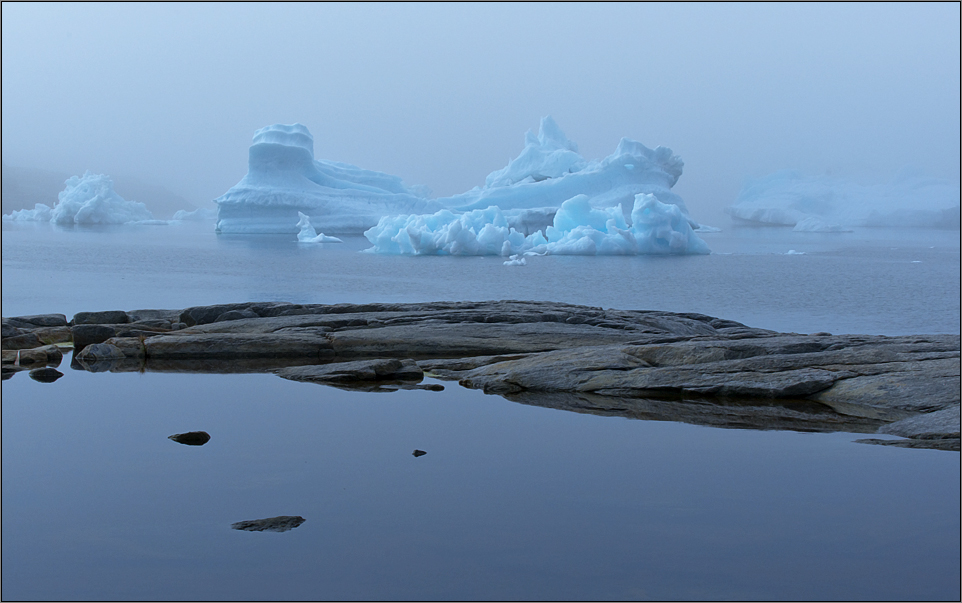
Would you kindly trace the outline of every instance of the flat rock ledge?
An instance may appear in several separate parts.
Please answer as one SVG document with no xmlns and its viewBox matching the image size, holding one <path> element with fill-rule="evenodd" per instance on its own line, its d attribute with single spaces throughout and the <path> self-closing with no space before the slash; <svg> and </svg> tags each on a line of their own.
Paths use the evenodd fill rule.
<svg viewBox="0 0 962 603">
<path fill-rule="evenodd" d="M 310 305 L 275 302 L 253 302 L 163 310 L 81 312 L 69 321 L 61 313 L 3 318 L 4 379 L 21 369 L 60 362 L 54 349 L 74 346 L 73 368 L 101 371 L 271 372 L 287 379 L 368 391 L 419 387 L 439 390 L 438 384 L 421 385 L 424 376 L 448 380 L 522 403 L 590 413 L 741 428 L 882 433 L 906 440 L 864 440 L 871 443 L 958 450 L 960 426 L 960 336 L 952 335 L 881 336 L 779 333 L 701 314 L 614 310 L 550 302 L 494 301 L 409 304 Z"/>
</svg>

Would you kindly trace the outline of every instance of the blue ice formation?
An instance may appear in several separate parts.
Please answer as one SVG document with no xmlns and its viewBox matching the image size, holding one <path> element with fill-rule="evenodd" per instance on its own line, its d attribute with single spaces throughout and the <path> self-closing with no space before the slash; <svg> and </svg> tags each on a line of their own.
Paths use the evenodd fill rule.
<svg viewBox="0 0 962 603">
<path fill-rule="evenodd" d="M 202 207 L 191 211 L 185 210 L 179 210 L 174 213 L 172 217 L 172 221 L 212 221 L 217 219 L 217 208 Z"/>
<path fill-rule="evenodd" d="M 218 205 L 217 231 L 227 233 L 278 233 L 299 232 L 298 213 L 306 214 L 310 222 L 328 233 L 360 233 L 376 225 L 385 217 L 438 214 L 446 217 L 497 207 L 509 227 L 527 237 L 552 225 L 555 213 L 564 201 L 586 194 L 592 207 L 613 208 L 621 205 L 625 221 L 630 219 L 637 194 L 650 194 L 662 203 L 678 207 L 694 229 L 700 226 L 690 218 L 682 199 L 670 190 L 682 173 L 683 161 L 664 146 L 651 149 L 634 140 L 622 139 L 614 153 L 602 160 L 586 161 L 550 116 L 543 117 L 537 137 L 529 130 L 522 152 L 504 168 L 487 175 L 484 185 L 455 196 L 430 200 L 416 187 L 405 187 L 399 178 L 346 164 L 314 159 L 312 135 L 304 125 L 272 125 L 256 131 L 250 150 L 248 175 L 214 202 Z M 442 218 L 423 218 L 430 223 Z"/>
<path fill-rule="evenodd" d="M 523 152 L 503 169 L 488 174 L 484 186 L 449 198 L 437 199 L 447 207 L 432 214 L 386 216 L 364 234 L 374 246 L 368 251 L 392 254 L 511 255 L 523 254 L 606 255 L 673 254 L 709 254 L 708 246 L 693 231 L 701 226 L 690 218 L 681 198 L 670 190 L 682 173 L 683 161 L 664 146 L 651 149 L 638 142 L 623 138 L 614 153 L 603 159 L 589 162 L 578 154 L 576 145 L 565 137 L 550 115 L 542 119 L 538 137 L 528 131 Z"/>
<path fill-rule="evenodd" d="M 265 127 L 255 132 L 249 151 L 249 172 L 232 188 L 214 201 L 218 207 L 217 233 L 298 233 L 298 214 L 302 213 L 326 232 L 343 233 L 359 233 L 375 224 L 381 216 L 413 211 L 422 212 L 439 210 L 441 206 L 402 184 L 400 178 L 379 172 L 366 170 L 344 163 L 314 159 L 313 136 L 302 124 L 285 125 L 278 124 Z"/>
<path fill-rule="evenodd" d="M 299 243 L 338 243 L 343 241 L 339 238 L 328 236 L 323 233 L 318 234 L 311 224 L 309 216 L 299 212 L 298 211 L 299 221 L 297 225 L 300 230 L 297 237 Z"/>
<path fill-rule="evenodd" d="M 784 170 L 752 181 L 742 190 L 736 202 L 724 210 L 737 221 L 773 225 L 793 226 L 795 231 L 824 232 L 851 232 L 851 227 L 885 227 L 960 228 L 960 184 L 944 180 L 925 178 L 902 171 L 889 184 L 863 185 L 839 178 L 827 176 L 806 176 L 796 171 Z"/>
<path fill-rule="evenodd" d="M 59 224 L 124 224 L 129 223 L 152 224 L 167 224 L 166 221 L 154 220 L 152 214 L 143 203 L 125 200 L 114 191 L 113 181 L 107 176 L 86 171 L 83 176 L 73 176 L 65 181 L 65 189 L 58 194 L 59 201 L 52 208 L 42 203 L 37 203 L 34 209 L 17 210 L 3 216 L 3 220 L 34 221 L 52 222 Z"/>
<path fill-rule="evenodd" d="M 510 226 L 505 214 L 496 206 L 456 213 L 447 209 L 425 215 L 386 216 L 364 234 L 373 245 L 368 251 L 387 254 L 444 255 L 488 255 L 515 256 L 520 254 L 587 255 L 690 254 L 708 254 L 710 249 L 694 232 L 689 219 L 678 205 L 662 203 L 651 193 L 639 193 L 632 201 L 629 225 L 621 204 L 608 208 L 594 208 L 587 195 L 578 195 L 563 202 L 553 217 L 552 224 L 527 236 Z"/>
<path fill-rule="evenodd" d="M 638 142 L 623 137 L 613 154 L 599 160 L 587 161 L 577 153 L 577 146 L 567 138 L 550 115 L 541 119 L 539 135 L 527 132 L 523 151 L 504 168 L 488 175 L 483 186 L 439 201 L 454 210 L 467 211 L 495 206 L 500 208 L 514 228 L 527 234 L 551 224 L 553 213 L 563 202 L 578 195 L 587 195 L 593 206 L 611 208 L 621 204 L 627 219 L 631 214 L 637 194 L 651 194 L 662 203 L 676 205 L 687 217 L 688 211 L 683 200 L 671 190 L 683 171 L 684 162 L 667 147 L 649 148 Z M 692 228 L 698 228 L 698 224 L 689 218 Z"/>
</svg>

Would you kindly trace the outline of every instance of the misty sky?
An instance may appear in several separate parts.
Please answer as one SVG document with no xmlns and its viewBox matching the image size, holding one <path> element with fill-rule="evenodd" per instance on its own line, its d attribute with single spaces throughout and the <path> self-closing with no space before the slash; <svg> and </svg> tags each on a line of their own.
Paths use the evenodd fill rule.
<svg viewBox="0 0 962 603">
<path fill-rule="evenodd" d="M 674 190 L 684 197 L 695 220 L 721 222 L 720 208 L 732 202 L 746 179 L 784 168 L 848 176 L 864 182 L 885 181 L 905 165 L 929 175 L 958 181 L 960 156 L 960 4 L 692 5 L 607 4 L 549 5 L 2 4 L 2 150 L 4 163 L 80 173 L 85 169 L 111 174 L 127 174 L 163 184 L 197 205 L 222 194 L 246 173 L 247 151 L 254 130 L 271 123 L 304 123 L 315 136 L 315 156 L 396 174 L 410 184 L 426 184 L 440 197 L 470 189 L 521 151 L 525 130 L 536 129 L 541 115 L 551 114 L 588 160 L 611 154 L 622 136 L 671 148 L 685 160 L 685 172 Z"/>
</svg>

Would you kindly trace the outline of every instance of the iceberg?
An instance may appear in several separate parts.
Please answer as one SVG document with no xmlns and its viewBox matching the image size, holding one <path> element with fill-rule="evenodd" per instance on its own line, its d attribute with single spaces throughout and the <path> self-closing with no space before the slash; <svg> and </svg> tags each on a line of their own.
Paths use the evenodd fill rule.
<svg viewBox="0 0 962 603">
<path fill-rule="evenodd" d="M 671 149 L 661 146 L 651 149 L 639 142 L 623 137 L 614 152 L 601 160 L 586 161 L 578 152 L 576 144 L 568 139 L 550 116 L 544 116 L 541 121 L 538 135 L 527 132 L 523 151 L 504 168 L 488 175 L 484 185 L 458 195 L 438 200 L 452 210 L 467 211 L 498 206 L 516 229 L 529 234 L 536 228 L 542 229 L 551 223 L 552 211 L 568 200 L 579 195 L 587 195 L 594 207 L 622 207 L 626 217 L 631 215 L 635 198 L 640 194 L 651 194 L 662 203 L 676 205 L 687 217 L 688 211 L 681 197 L 670 190 L 682 174 L 684 163 Z M 699 228 L 698 224 L 688 218 L 693 228 Z"/>
<path fill-rule="evenodd" d="M 178 210 L 173 215 L 172 220 L 177 221 L 212 221 L 217 219 L 217 208 L 202 207 L 191 211 L 185 210 Z"/>
<path fill-rule="evenodd" d="M 339 238 L 328 236 L 323 233 L 318 234 L 311 224 L 308 215 L 298 212 L 299 220 L 297 225 L 300 230 L 297 237 L 299 243 L 338 243 L 343 241 Z"/>
<path fill-rule="evenodd" d="M 419 189 L 405 187 L 398 177 L 334 161 L 314 160 L 313 135 L 301 124 L 284 125 L 275 124 L 256 131 L 250 148 L 248 173 L 233 187 L 214 201 L 218 205 L 217 233 L 298 233 L 298 214 L 302 213 L 326 232 L 343 233 L 359 233 L 375 225 L 382 216 L 409 212 L 432 212 L 441 209 L 441 205 L 424 197 Z"/>
<path fill-rule="evenodd" d="M 749 183 L 741 192 L 736 202 L 724 211 L 737 220 L 772 225 L 792 226 L 795 231 L 818 232 L 850 232 L 852 227 L 891 227 L 960 228 L 960 184 L 944 180 L 921 177 L 902 171 L 888 184 L 862 185 L 839 178 L 824 176 L 805 176 L 798 171 L 778 171 Z"/>
<path fill-rule="evenodd" d="M 552 224 L 527 236 L 510 226 L 505 213 L 495 206 L 458 213 L 445 209 L 429 215 L 385 216 L 363 235 L 374 245 L 367 252 L 391 254 L 432 255 L 499 255 L 507 257 L 523 254 L 583 255 L 706 254 L 710 252 L 706 243 L 696 235 L 685 212 L 678 205 L 662 203 L 651 193 L 639 193 L 632 201 L 629 225 L 621 204 L 608 208 L 594 208 L 587 195 L 578 195 L 563 202 L 553 217 Z"/>
<path fill-rule="evenodd" d="M 86 171 L 83 176 L 73 176 L 65 181 L 65 189 L 58 194 L 59 201 L 52 208 L 42 203 L 37 203 L 34 209 L 17 210 L 3 216 L 3 220 L 42 221 L 63 224 L 126 224 L 130 223 L 151 224 L 166 224 L 166 221 L 154 220 L 153 216 L 143 203 L 125 200 L 114 191 L 114 182 L 107 176 Z"/>
</svg>

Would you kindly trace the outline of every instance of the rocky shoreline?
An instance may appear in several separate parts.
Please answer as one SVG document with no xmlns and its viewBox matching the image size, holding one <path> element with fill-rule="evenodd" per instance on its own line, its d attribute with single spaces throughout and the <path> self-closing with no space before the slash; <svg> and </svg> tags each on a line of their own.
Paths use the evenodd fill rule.
<svg viewBox="0 0 962 603">
<path fill-rule="evenodd" d="M 867 443 L 952 450 L 960 449 L 960 336 L 952 335 L 883 336 L 779 333 L 699 314 L 604 309 L 550 302 L 496 301 L 407 304 L 307 305 L 275 302 L 227 304 L 172 310 L 81 312 L 68 321 L 64 314 L 3 317 L 3 379 L 28 368 L 36 381 L 53 381 L 65 349 L 73 348 L 72 368 L 91 371 L 272 372 L 283 378 L 367 391 L 387 391 L 400 388 L 440 389 L 439 385 L 421 383 L 425 375 L 525 403 L 580 412 L 736 428 L 875 433 L 899 436 L 905 440 L 866 439 Z"/>
</svg>

